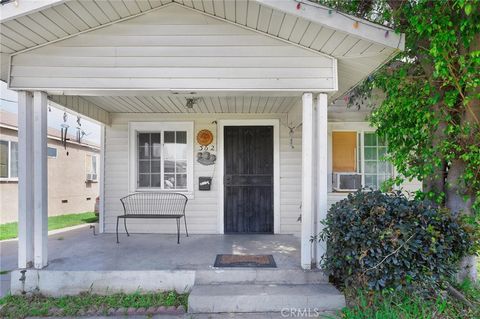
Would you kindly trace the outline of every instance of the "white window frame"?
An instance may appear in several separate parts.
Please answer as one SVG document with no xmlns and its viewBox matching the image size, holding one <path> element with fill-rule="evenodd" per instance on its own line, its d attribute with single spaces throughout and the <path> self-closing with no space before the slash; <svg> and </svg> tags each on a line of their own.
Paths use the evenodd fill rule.
<svg viewBox="0 0 480 319">
<path fill-rule="evenodd" d="M 182 193 L 191 198 L 194 192 L 193 177 L 193 165 L 193 134 L 194 126 L 192 121 L 177 122 L 167 121 L 160 122 L 129 122 L 129 175 L 129 192 L 141 192 L 145 191 L 154 192 L 175 192 Z M 187 190 L 177 189 L 163 189 L 164 185 L 162 183 L 162 188 L 141 188 L 137 187 L 137 148 L 138 144 L 137 135 L 139 133 L 162 133 L 162 155 L 163 153 L 163 131 L 187 131 Z M 161 162 L 163 168 L 163 155 Z M 164 172 L 162 168 L 162 181 Z"/>
<path fill-rule="evenodd" d="M 362 179 L 362 186 L 363 188 L 367 187 L 365 184 L 365 133 L 369 134 L 371 133 L 375 134 L 377 138 L 377 143 L 378 141 L 378 135 L 375 130 L 363 130 L 365 131 L 357 132 L 357 134 L 360 133 L 361 137 L 361 144 L 362 142 L 361 149 L 362 147 L 361 154 L 361 159 L 362 169 L 361 173 Z M 391 178 L 395 178 L 395 170 L 392 164 L 387 161 L 391 166 Z M 366 175 L 376 175 L 378 180 L 378 174 L 370 174 L 372 173 Z M 381 189 L 381 185 L 377 185 L 377 189 Z M 377 157 L 377 165 L 379 160 L 381 159 Z M 386 146 L 388 150 L 388 140 Z M 377 144 L 376 148 L 380 147 Z"/>
<path fill-rule="evenodd" d="M 336 123 L 330 123 L 328 128 L 330 143 L 329 141 L 330 146 L 331 144 L 329 157 L 330 165 L 329 169 L 330 191 L 333 191 L 333 182 L 332 178 L 333 174 L 333 160 L 332 156 L 333 152 L 333 145 L 332 132 L 356 132 L 360 137 L 357 141 L 357 149 L 356 156 L 358 157 L 360 151 L 359 159 L 361 166 L 357 168 L 357 172 L 355 173 L 361 174 L 362 182 L 362 187 L 365 187 L 365 166 L 364 137 L 365 133 L 376 133 L 375 129 L 369 126 L 367 122 L 338 122 Z M 392 164 L 392 170 L 391 177 L 394 178 L 396 177 L 396 171 Z M 362 145 L 358 145 L 359 139 L 361 144 Z"/>
<path fill-rule="evenodd" d="M 12 155 L 11 148 L 11 144 L 13 143 L 17 143 L 17 148 L 18 146 L 18 141 L 5 139 L 1 139 L 1 141 L 6 142 L 7 142 L 8 146 L 7 145 L 8 151 L 8 158 L 7 177 L 0 177 L 0 181 L 18 181 L 18 176 L 16 177 L 11 177 L 11 153 Z M 17 160 L 17 166 L 18 164 L 18 158 Z"/>
</svg>

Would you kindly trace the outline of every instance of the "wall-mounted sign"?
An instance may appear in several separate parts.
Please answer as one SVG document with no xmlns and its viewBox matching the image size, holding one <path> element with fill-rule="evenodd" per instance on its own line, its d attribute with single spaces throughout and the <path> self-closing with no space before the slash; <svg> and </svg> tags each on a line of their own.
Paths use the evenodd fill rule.
<svg viewBox="0 0 480 319">
<path fill-rule="evenodd" d="M 206 129 L 201 129 L 197 134 L 197 142 L 199 145 L 199 151 L 197 154 L 197 162 L 203 165 L 213 165 L 216 160 L 215 150 L 215 146 L 216 145 L 212 144 L 214 138 L 213 134 L 210 130 Z"/>
<path fill-rule="evenodd" d="M 215 163 L 216 159 L 216 155 L 212 154 L 208 151 L 202 151 L 197 153 L 197 162 L 198 162 L 203 165 L 212 165 Z"/>
<path fill-rule="evenodd" d="M 211 189 L 212 177 L 199 177 L 199 190 L 202 191 L 208 191 Z"/>
<path fill-rule="evenodd" d="M 203 145 L 201 146 L 206 146 L 210 145 L 213 141 L 213 134 L 210 130 L 204 129 L 197 133 L 197 140 L 198 144 Z"/>
</svg>

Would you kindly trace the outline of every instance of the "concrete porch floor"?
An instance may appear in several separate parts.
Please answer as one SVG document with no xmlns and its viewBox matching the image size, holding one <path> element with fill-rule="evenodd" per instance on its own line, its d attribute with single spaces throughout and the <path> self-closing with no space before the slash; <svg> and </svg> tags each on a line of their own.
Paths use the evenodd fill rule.
<svg viewBox="0 0 480 319">
<path fill-rule="evenodd" d="M 27 278 L 23 286 L 19 280 L 22 276 L 17 267 L 17 241 L 4 242 L 0 243 L 1 254 L 0 269 L 13 270 L 2 284 L 3 288 L 6 284 L 11 283 L 12 293 L 39 289 L 48 294 L 66 293 L 73 294 L 87 290 L 93 282 L 97 292 L 102 293 L 107 290 L 115 289 L 123 291 L 133 291 L 140 287 L 146 290 L 167 289 L 188 290 L 195 284 L 234 282 L 278 282 L 291 283 L 324 282 L 325 278 L 322 272 L 304 272 L 300 266 L 300 239 L 292 235 L 198 235 L 182 236 L 180 245 L 176 243 L 176 234 L 132 234 L 128 238 L 125 233 L 121 235 L 119 244 L 116 243 L 115 234 L 98 234 L 94 236 L 92 230 L 86 227 L 66 232 L 50 235 L 48 243 L 49 265 L 41 270 L 28 269 L 26 274 Z M 213 268 L 216 254 L 273 254 L 277 268 Z"/>
<path fill-rule="evenodd" d="M 199 270 L 212 269 L 217 254 L 272 254 L 279 269 L 300 269 L 300 239 L 292 235 L 202 235 L 191 234 L 189 238 L 182 235 L 180 244 L 176 244 L 176 234 L 133 234 L 129 237 L 124 234 L 120 234 L 120 244 L 116 243 L 115 234 L 98 234 L 94 237 L 91 229 L 83 228 L 49 236 L 49 244 L 48 249 L 49 263 L 45 270 L 83 271 L 102 270 Z M 1 243 L 2 256 L 0 263 L 1 269 L 16 269 L 17 247 L 17 241 Z"/>
<path fill-rule="evenodd" d="M 115 234 L 100 234 L 93 236 L 92 230 L 82 229 L 72 232 L 66 239 L 62 234 L 49 237 L 49 264 L 45 269 L 52 270 L 175 270 L 203 270 L 212 268 L 217 254 L 272 254 L 279 269 L 300 269 L 300 239 L 292 235 L 201 235 L 191 234 L 189 238 L 182 234 L 180 245 L 176 243 L 176 235 L 162 234 L 132 234 L 128 238 L 125 233 L 120 235 L 120 244 L 115 243 Z"/>
</svg>

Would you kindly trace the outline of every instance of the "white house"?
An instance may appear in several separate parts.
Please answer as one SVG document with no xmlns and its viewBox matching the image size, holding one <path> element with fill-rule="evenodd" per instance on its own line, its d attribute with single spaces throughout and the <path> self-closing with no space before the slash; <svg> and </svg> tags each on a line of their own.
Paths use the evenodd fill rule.
<svg viewBox="0 0 480 319">
<path fill-rule="evenodd" d="M 116 216 L 123 212 L 119 198 L 133 192 L 164 190 L 182 192 L 189 197 L 186 214 L 191 234 L 255 233 L 296 234 L 301 242 L 301 266 L 308 270 L 320 257 L 325 247 L 320 243 L 311 248 L 310 237 L 321 229 L 320 221 L 325 217 L 329 205 L 345 196 L 349 190 L 362 186 L 377 186 L 394 172 L 381 158 L 386 149 L 385 142 L 378 139 L 366 121 L 366 111 L 347 110 L 342 96 L 404 48 L 404 36 L 382 26 L 303 0 L 218 0 L 82 1 L 47 0 L 3 6 L 1 20 L 2 80 L 19 93 L 20 222 L 19 268 L 24 268 L 32 262 L 38 270 L 48 265 L 46 221 L 46 125 L 47 99 L 103 124 L 101 182 L 101 232 L 111 233 L 115 231 Z M 130 222 L 131 233 L 175 233 L 175 223 L 163 220 L 139 220 Z M 211 190 L 199 190 L 200 177 L 212 178 Z M 198 157 L 212 161 L 212 154 L 217 158 L 213 165 L 205 165 Z"/>
</svg>

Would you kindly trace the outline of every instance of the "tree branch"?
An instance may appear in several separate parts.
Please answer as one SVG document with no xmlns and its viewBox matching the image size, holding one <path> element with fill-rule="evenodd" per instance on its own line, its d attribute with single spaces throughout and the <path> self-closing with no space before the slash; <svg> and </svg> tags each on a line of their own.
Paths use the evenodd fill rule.
<svg viewBox="0 0 480 319">
<path fill-rule="evenodd" d="M 399 250 L 403 247 L 412 239 L 415 234 L 416 233 L 414 233 L 401 245 L 394 251 L 383 258 L 379 263 L 372 267 L 365 270 L 363 273 L 364 274 L 369 271 L 373 270 L 377 268 L 382 264 L 384 263 L 386 259 L 387 259 L 393 255 L 397 254 Z"/>
<path fill-rule="evenodd" d="M 455 288 L 449 283 L 447 283 L 447 290 L 451 296 L 452 296 L 456 299 L 461 301 L 469 307 L 473 309 L 474 308 L 475 308 L 474 304 L 467 299 L 462 293 Z"/>
<path fill-rule="evenodd" d="M 451 76 L 453 80 L 454 84 L 462 98 L 462 101 L 465 101 L 466 99 L 462 89 L 458 81 L 458 79 L 454 71 L 452 66 L 448 61 L 446 54 L 444 54 L 444 57 Z M 470 112 L 474 120 L 477 124 L 480 124 L 480 122 L 478 118 L 474 112 L 468 104 L 464 106 L 466 107 L 466 109 Z"/>
</svg>

